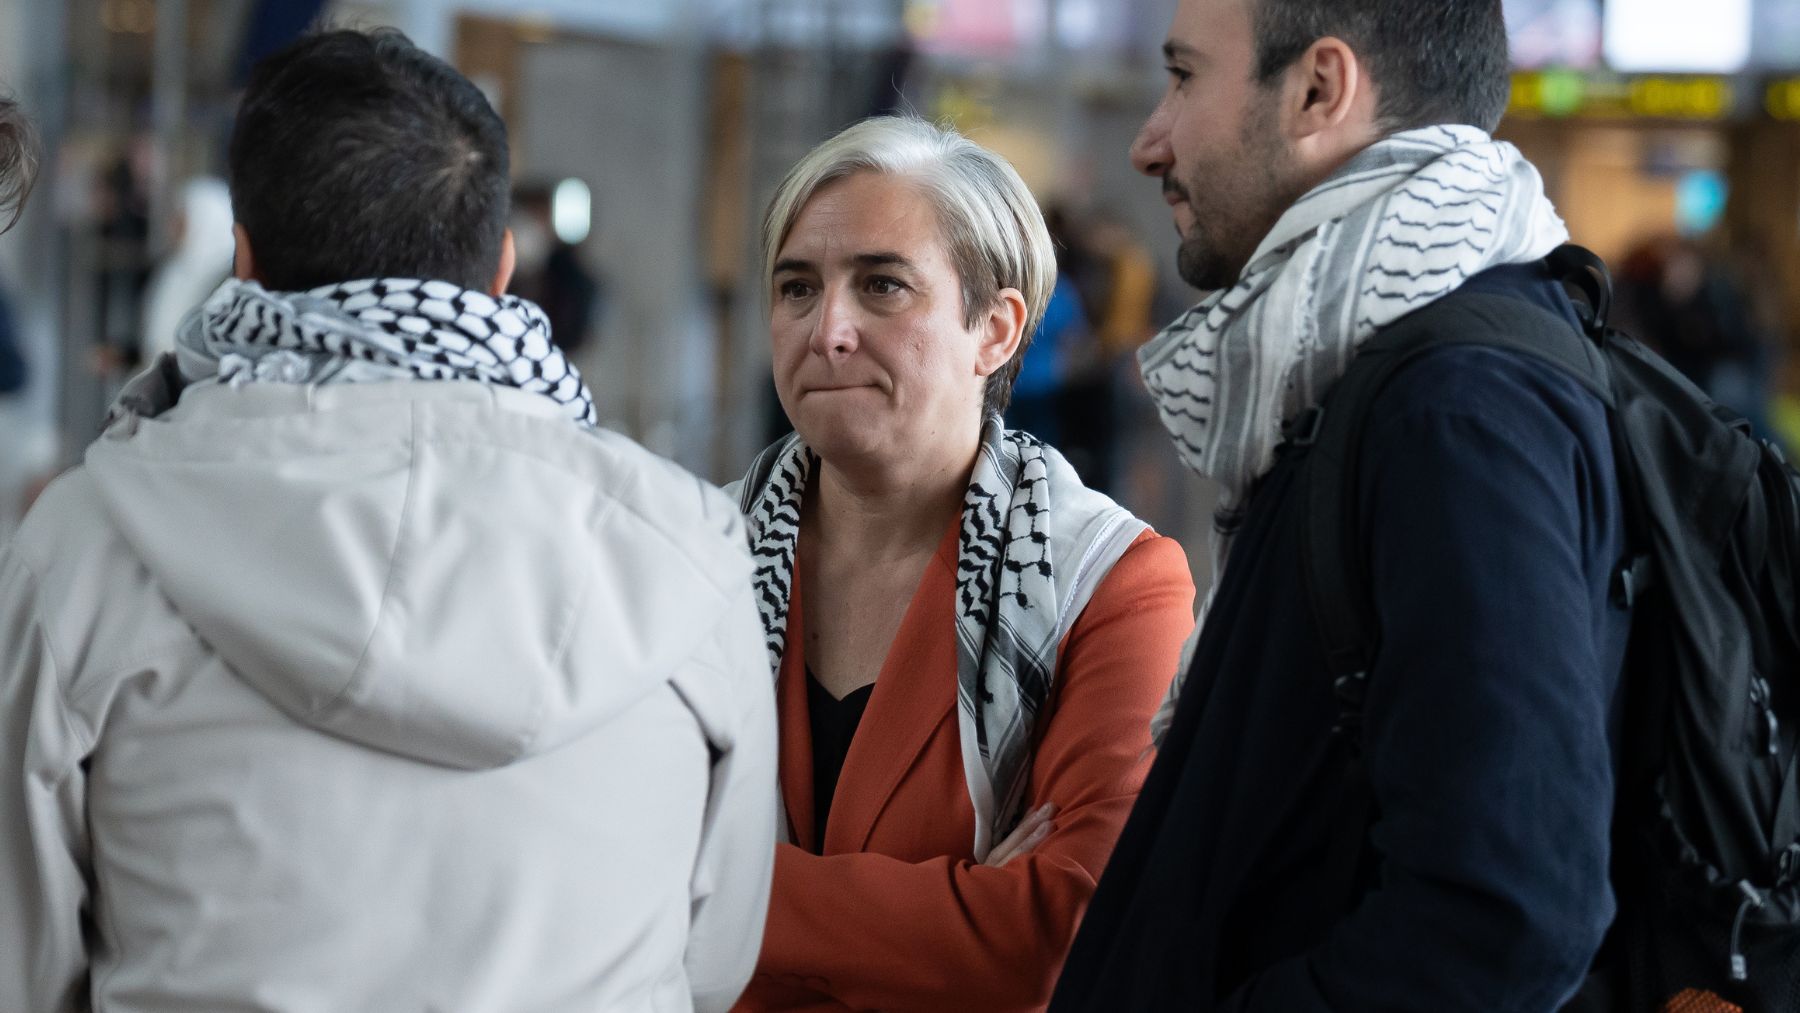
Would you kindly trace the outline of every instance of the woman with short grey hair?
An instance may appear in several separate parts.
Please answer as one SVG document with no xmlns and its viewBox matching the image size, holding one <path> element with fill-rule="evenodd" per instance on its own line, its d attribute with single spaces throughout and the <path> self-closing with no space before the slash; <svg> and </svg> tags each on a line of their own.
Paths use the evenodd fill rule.
<svg viewBox="0 0 1800 1013">
<path fill-rule="evenodd" d="M 38 148 L 35 131 L 29 118 L 23 112 L 15 99 L 0 93 L 0 233 L 4 232 L 17 222 L 35 181 L 38 159 Z"/>
<path fill-rule="evenodd" d="M 738 488 L 758 560 L 757 588 L 781 713 L 781 788 L 787 820 L 758 974 L 740 1010 L 878 1008 L 1025 1010 L 1041 1008 L 1147 767 L 1149 721 L 1192 623 L 1192 587 L 1182 549 L 1082 482 L 1055 449 L 999 423 L 1021 355 L 1055 284 L 1054 250 L 1033 197 L 1009 163 L 954 132 L 913 118 L 885 117 L 859 123 L 821 145 L 788 173 L 769 209 L 763 246 L 776 388 L 796 433 L 761 453 Z"/>
</svg>

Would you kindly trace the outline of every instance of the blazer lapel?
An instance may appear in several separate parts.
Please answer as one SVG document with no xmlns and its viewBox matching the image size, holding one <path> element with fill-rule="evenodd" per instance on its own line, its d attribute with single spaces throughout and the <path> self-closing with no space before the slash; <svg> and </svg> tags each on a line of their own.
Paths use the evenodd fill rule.
<svg viewBox="0 0 1800 1013">
<path fill-rule="evenodd" d="M 955 574 L 960 528 L 958 516 L 929 563 L 880 670 L 872 695 L 849 749 L 834 796 L 822 854 L 858 853 L 865 850 L 877 819 L 940 725 L 955 714 L 957 688 L 957 662 L 954 615 Z"/>
</svg>

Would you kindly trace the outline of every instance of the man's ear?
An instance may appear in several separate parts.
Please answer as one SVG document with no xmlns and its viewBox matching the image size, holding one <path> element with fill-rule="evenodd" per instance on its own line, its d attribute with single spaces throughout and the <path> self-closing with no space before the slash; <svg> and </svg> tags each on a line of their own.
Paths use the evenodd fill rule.
<svg viewBox="0 0 1800 1013">
<path fill-rule="evenodd" d="M 516 253 L 513 232 L 508 227 L 503 233 L 499 262 L 489 293 L 497 298 L 507 291 L 516 267 Z"/>
<path fill-rule="evenodd" d="M 233 229 L 235 244 L 233 268 L 233 276 L 241 281 L 260 280 L 256 272 L 255 261 L 248 233 L 243 224 L 234 222 Z"/>
<path fill-rule="evenodd" d="M 1028 310 L 1023 294 L 1015 288 L 1004 288 L 996 295 L 993 306 L 978 324 L 977 335 L 980 343 L 977 349 L 976 370 L 978 375 L 985 378 L 1002 369 L 1012 358 L 1026 337 L 1024 331 Z"/>
<path fill-rule="evenodd" d="M 1365 67 L 1349 44 L 1333 36 L 1316 40 L 1290 69 L 1283 88 L 1287 134 L 1304 155 L 1338 157 L 1345 149 L 1358 150 L 1374 140 L 1378 131 L 1375 86 Z"/>
</svg>

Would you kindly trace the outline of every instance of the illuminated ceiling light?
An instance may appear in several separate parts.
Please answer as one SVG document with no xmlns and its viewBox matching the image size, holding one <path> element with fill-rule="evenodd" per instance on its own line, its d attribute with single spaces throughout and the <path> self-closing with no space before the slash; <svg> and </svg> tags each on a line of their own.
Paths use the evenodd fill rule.
<svg viewBox="0 0 1800 1013">
<path fill-rule="evenodd" d="M 1701 5 L 1689 0 L 1611 0 L 1604 7 L 1603 47 L 1607 64 L 1617 71 L 1635 72 L 1735 74 L 1743 70 L 1749 59 L 1752 39 L 1751 0 L 1711 0 Z"/>
<path fill-rule="evenodd" d="M 551 214 L 553 228 L 558 238 L 566 244 L 575 245 L 586 239 L 591 229 L 592 215 L 592 200 L 590 188 L 581 180 L 569 177 L 558 183 L 553 191 Z"/>
</svg>

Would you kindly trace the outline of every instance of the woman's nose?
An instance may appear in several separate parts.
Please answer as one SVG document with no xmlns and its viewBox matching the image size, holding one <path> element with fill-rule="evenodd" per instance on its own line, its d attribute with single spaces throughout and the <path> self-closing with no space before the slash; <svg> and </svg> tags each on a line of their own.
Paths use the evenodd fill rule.
<svg viewBox="0 0 1800 1013">
<path fill-rule="evenodd" d="M 827 289 L 820 297 L 820 303 L 810 344 L 812 352 L 831 358 L 840 358 L 853 352 L 857 348 L 859 337 L 854 302 L 846 292 Z"/>
</svg>

